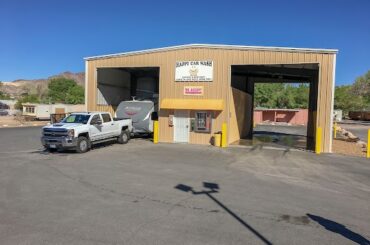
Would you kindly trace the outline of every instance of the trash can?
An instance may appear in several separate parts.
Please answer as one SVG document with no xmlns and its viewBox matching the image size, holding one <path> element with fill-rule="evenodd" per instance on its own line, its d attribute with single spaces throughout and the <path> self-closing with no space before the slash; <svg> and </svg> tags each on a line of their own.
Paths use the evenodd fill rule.
<svg viewBox="0 0 370 245">
<path fill-rule="evenodd" d="M 221 132 L 217 132 L 219 133 L 215 133 L 213 137 L 214 140 L 213 141 L 214 146 L 220 147 L 221 145 Z"/>
</svg>

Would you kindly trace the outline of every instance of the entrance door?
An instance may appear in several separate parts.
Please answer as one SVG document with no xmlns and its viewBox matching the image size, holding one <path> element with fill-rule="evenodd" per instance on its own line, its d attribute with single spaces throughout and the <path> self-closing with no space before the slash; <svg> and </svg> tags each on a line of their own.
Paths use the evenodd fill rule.
<svg viewBox="0 0 370 245">
<path fill-rule="evenodd" d="M 189 111 L 185 110 L 177 110 L 175 111 L 174 120 L 174 142 L 183 143 L 188 143 L 189 141 Z"/>
</svg>

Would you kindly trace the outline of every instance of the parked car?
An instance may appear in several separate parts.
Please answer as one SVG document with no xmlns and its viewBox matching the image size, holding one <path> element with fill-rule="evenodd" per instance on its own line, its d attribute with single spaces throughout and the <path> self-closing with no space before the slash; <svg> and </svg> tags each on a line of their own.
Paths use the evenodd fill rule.
<svg viewBox="0 0 370 245">
<path fill-rule="evenodd" d="M 9 105 L 6 104 L 0 101 L 0 109 L 5 110 L 6 109 L 10 109 Z"/>
<path fill-rule="evenodd" d="M 9 115 L 8 111 L 5 109 L 0 109 L 0 116 L 5 116 Z"/>
<path fill-rule="evenodd" d="M 80 153 L 87 152 L 93 144 L 115 140 L 122 145 L 129 141 L 132 128 L 132 119 L 113 119 L 110 113 L 104 112 L 85 112 L 83 113 L 73 113 L 68 116 L 59 123 L 57 123 L 43 127 L 41 141 L 43 145 L 47 150 L 52 151 L 59 149 L 73 149 Z"/>
</svg>

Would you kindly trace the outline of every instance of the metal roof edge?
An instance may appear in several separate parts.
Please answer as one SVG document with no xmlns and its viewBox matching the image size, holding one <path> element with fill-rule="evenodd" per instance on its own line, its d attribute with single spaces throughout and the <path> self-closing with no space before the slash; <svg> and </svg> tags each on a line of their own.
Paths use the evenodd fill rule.
<svg viewBox="0 0 370 245">
<path fill-rule="evenodd" d="M 169 51 L 190 48 L 203 48 L 218 49 L 251 50 L 257 50 L 280 51 L 290 51 L 310 53 L 334 53 L 334 54 L 338 53 L 338 49 L 327 49 L 305 48 L 284 47 L 262 46 L 250 46 L 236 45 L 214 44 L 186 44 L 184 45 L 180 45 L 149 49 L 135 51 L 131 51 L 104 55 L 85 57 L 84 60 L 86 61 L 100 59 L 117 57 L 124 56 L 136 55 L 150 53 L 165 51 Z"/>
</svg>

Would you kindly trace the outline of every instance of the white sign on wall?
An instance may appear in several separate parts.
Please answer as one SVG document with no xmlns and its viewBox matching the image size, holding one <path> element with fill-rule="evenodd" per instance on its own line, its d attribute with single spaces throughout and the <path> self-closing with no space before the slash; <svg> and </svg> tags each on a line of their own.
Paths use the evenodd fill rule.
<svg viewBox="0 0 370 245">
<path fill-rule="evenodd" d="M 213 81 L 213 61 L 178 61 L 177 63 L 176 61 L 175 77 L 175 81 L 191 81 L 202 82 Z"/>
</svg>

